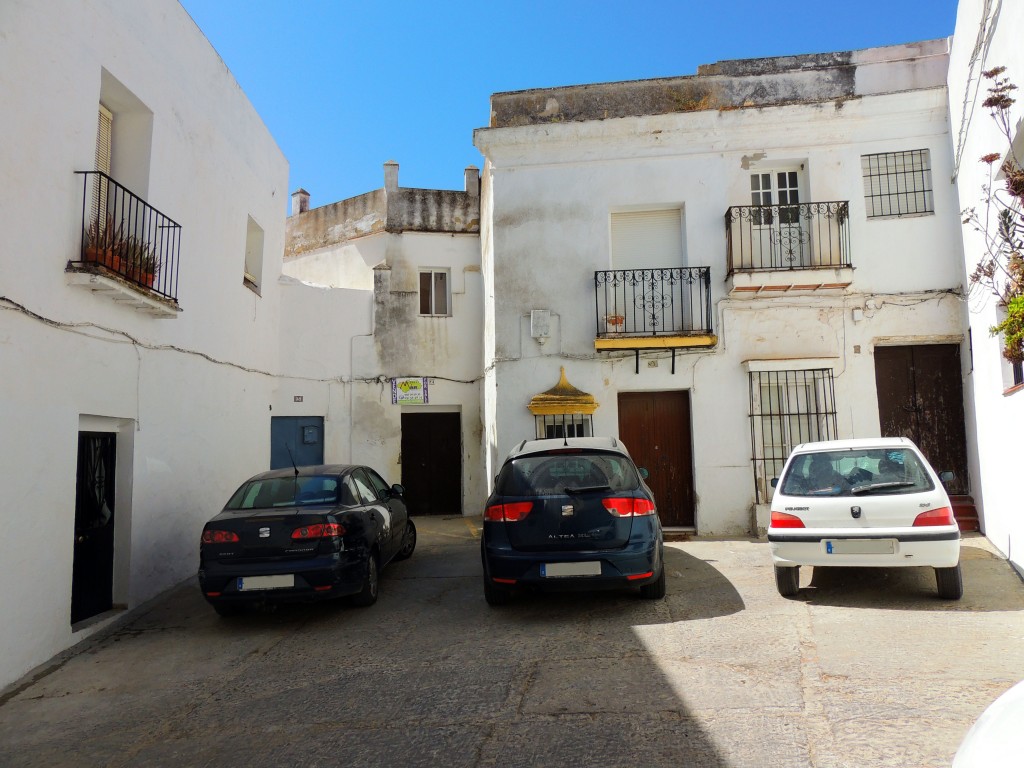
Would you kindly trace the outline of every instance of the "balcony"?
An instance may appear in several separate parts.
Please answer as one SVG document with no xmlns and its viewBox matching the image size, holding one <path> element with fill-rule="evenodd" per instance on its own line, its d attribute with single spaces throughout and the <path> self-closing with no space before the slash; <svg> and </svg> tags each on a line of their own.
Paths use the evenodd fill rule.
<svg viewBox="0 0 1024 768">
<path fill-rule="evenodd" d="M 596 331 L 595 350 L 609 350 L 672 349 L 690 347 L 711 347 L 717 342 L 712 330 L 712 309 L 710 291 L 710 267 L 668 267 L 664 268 L 599 271 L 594 275 Z"/>
<path fill-rule="evenodd" d="M 177 302 L 178 270 L 181 226 L 101 171 L 75 172 L 83 178 L 82 240 L 79 258 L 68 263 L 71 282 L 98 292 L 108 293 L 117 301 L 125 302 L 156 316 L 175 316 L 179 310 Z"/>
<path fill-rule="evenodd" d="M 848 200 L 790 205 L 752 206 L 735 206 L 728 208 L 725 217 L 729 290 L 734 293 L 776 291 L 844 289 L 852 282 L 852 270 Z"/>
</svg>

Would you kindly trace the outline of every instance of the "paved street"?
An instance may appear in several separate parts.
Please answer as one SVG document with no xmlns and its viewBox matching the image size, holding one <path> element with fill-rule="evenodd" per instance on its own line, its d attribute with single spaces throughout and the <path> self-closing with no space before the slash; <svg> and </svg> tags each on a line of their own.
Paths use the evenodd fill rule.
<svg viewBox="0 0 1024 768">
<path fill-rule="evenodd" d="M 965 598 L 953 603 L 938 600 L 931 570 L 835 571 L 803 574 L 801 597 L 786 601 L 776 593 L 767 543 L 746 540 L 673 542 L 667 546 L 668 598 L 658 603 L 616 594 L 526 596 L 501 609 L 488 608 L 481 594 L 477 520 L 419 518 L 420 542 L 415 556 L 384 571 L 379 602 L 368 610 L 341 605 L 299 606 L 227 620 L 216 616 L 190 581 L 136 612 L 116 629 L 86 643 L 0 698 L 0 766 L 636 766 L 948 766 L 964 732 L 990 701 L 1024 676 L 1024 584 L 978 535 L 963 541 Z"/>
</svg>

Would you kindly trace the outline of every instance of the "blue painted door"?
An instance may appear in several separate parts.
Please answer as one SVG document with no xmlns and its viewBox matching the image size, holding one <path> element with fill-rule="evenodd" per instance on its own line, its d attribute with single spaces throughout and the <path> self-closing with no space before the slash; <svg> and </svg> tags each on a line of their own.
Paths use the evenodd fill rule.
<svg viewBox="0 0 1024 768">
<path fill-rule="evenodd" d="M 301 466 L 324 464 L 323 436 L 323 417 L 294 417 L 271 417 L 271 446 L 270 469 L 288 468 L 294 465 Z"/>
</svg>

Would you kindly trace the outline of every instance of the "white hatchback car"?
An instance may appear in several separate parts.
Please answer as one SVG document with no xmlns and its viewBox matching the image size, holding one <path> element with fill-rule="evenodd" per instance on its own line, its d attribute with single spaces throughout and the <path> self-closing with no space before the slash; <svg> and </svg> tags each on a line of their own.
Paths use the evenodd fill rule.
<svg viewBox="0 0 1024 768">
<path fill-rule="evenodd" d="M 827 441 L 799 445 L 792 451 L 775 486 L 767 537 L 771 547 L 778 591 L 784 596 L 793 596 L 799 591 L 799 566 L 845 566 L 874 567 L 933 566 L 940 598 L 959 600 L 963 592 L 960 564 L 960 532 L 942 481 L 952 479 L 952 473 L 937 475 L 914 443 L 906 438 L 876 438 Z"/>
</svg>

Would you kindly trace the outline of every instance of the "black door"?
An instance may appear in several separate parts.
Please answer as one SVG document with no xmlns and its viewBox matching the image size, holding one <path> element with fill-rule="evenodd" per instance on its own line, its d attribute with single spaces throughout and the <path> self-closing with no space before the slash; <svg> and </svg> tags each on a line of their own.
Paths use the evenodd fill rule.
<svg viewBox="0 0 1024 768">
<path fill-rule="evenodd" d="M 270 469 L 287 468 L 293 466 L 307 466 L 323 464 L 324 459 L 323 436 L 323 417 L 271 417 L 271 446 Z"/>
<path fill-rule="evenodd" d="M 881 436 L 886 437 L 907 437 L 916 443 L 937 471 L 952 470 L 956 478 L 946 485 L 948 492 L 955 495 L 969 493 L 962 381 L 959 344 L 935 344 L 875 347 L 874 353 Z"/>
<path fill-rule="evenodd" d="M 461 460 L 461 419 L 458 413 L 423 412 L 419 413 L 402 413 L 401 418 L 402 429 L 401 450 L 402 484 L 405 488 L 405 502 L 410 515 L 462 515 Z"/>
<path fill-rule="evenodd" d="M 116 444 L 116 433 L 79 432 L 76 494 L 71 621 L 75 623 L 109 610 L 112 605 L 114 539 L 114 491 Z"/>
</svg>

